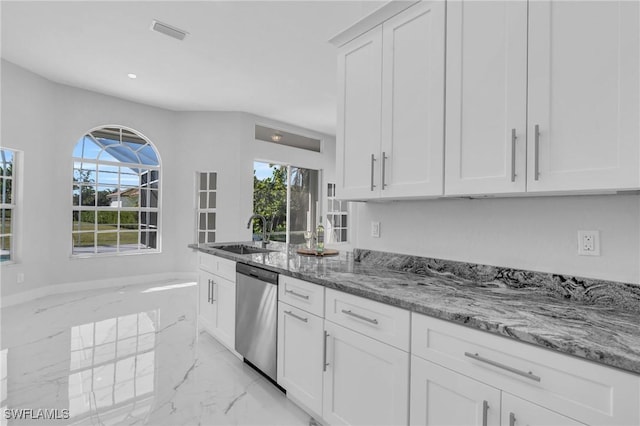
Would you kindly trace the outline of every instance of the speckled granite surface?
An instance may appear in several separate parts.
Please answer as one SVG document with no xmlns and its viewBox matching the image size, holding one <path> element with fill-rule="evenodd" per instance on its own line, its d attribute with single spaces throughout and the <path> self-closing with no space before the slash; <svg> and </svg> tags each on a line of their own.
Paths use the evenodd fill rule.
<svg viewBox="0 0 640 426">
<path fill-rule="evenodd" d="M 525 342 L 632 372 L 640 375 L 640 286 L 480 265 L 361 250 L 325 258 L 301 256 L 295 253 L 296 247 L 272 242 L 269 247 L 277 251 L 262 254 L 238 255 L 217 249 L 210 245 L 190 245 L 191 248 L 237 261 L 250 264 L 346 292 Z"/>
</svg>

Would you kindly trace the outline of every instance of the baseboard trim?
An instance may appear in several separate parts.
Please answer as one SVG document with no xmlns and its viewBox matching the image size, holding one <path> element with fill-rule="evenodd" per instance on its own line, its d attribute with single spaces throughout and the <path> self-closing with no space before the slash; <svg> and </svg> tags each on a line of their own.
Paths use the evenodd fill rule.
<svg viewBox="0 0 640 426">
<path fill-rule="evenodd" d="M 69 293 L 80 291 L 138 285 L 148 283 L 162 281 L 176 280 L 197 281 L 197 273 L 193 272 L 168 272 L 166 273 L 148 274 L 132 276 L 68 283 L 45 286 L 2 297 L 0 303 L 0 307 L 4 308 L 17 305 L 44 297 L 60 294 Z"/>
</svg>

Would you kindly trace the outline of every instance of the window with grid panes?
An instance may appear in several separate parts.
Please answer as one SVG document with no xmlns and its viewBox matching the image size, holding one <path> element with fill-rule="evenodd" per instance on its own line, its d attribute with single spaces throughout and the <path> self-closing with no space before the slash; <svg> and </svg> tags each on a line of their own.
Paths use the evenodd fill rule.
<svg viewBox="0 0 640 426">
<path fill-rule="evenodd" d="M 197 172 L 196 180 L 197 184 L 197 192 L 196 196 L 197 202 L 197 240 L 199 244 L 211 243 L 215 242 L 216 226 L 216 208 L 217 202 L 216 198 L 217 192 L 217 172 Z"/>
<path fill-rule="evenodd" d="M 5 262 L 14 260 L 15 240 L 14 226 L 16 202 L 15 195 L 15 190 L 16 184 L 15 180 L 16 172 L 16 152 L 10 149 L 2 148 L 0 151 L 0 214 L 0 262 Z"/>
<path fill-rule="evenodd" d="M 125 254 L 159 252 L 160 176 L 160 158 L 153 144 L 136 131 L 122 127 L 114 126 L 91 130 L 77 142 L 73 152 L 74 167 L 73 171 L 72 244 L 72 254 L 78 256 L 106 254 Z"/>
<path fill-rule="evenodd" d="M 335 199 L 335 184 L 329 182 L 327 190 L 327 216 L 326 221 L 327 233 L 327 242 L 333 243 L 348 242 L 348 227 L 347 223 L 348 215 L 348 202 Z"/>
</svg>

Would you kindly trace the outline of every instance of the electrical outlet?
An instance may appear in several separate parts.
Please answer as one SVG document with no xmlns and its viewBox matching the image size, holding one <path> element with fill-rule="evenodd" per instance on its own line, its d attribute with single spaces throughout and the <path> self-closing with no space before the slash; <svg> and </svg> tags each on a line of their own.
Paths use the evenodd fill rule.
<svg viewBox="0 0 640 426">
<path fill-rule="evenodd" d="M 378 238 L 380 237 L 380 222 L 371 222 L 371 237 Z"/>
<path fill-rule="evenodd" d="M 578 231 L 578 254 L 585 256 L 600 256 L 600 242 L 599 231 Z"/>
</svg>

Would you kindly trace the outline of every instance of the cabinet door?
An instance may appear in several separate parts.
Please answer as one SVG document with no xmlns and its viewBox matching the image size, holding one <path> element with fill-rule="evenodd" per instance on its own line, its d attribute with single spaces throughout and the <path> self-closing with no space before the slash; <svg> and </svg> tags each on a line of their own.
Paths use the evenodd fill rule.
<svg viewBox="0 0 640 426">
<path fill-rule="evenodd" d="M 444 129 L 445 13 L 445 1 L 425 1 L 410 8 L 383 23 L 382 153 L 380 158 L 381 176 L 381 196 L 393 198 L 443 195 Z"/>
<path fill-rule="evenodd" d="M 502 426 L 585 426 L 584 424 L 549 410 L 507 393 L 503 391 L 502 396 Z"/>
<path fill-rule="evenodd" d="M 318 415 L 322 415 L 322 398 L 324 342 L 324 319 L 284 303 L 280 302 L 278 306 L 278 357 L 277 380 L 280 385 L 286 389 L 287 393 Z"/>
<path fill-rule="evenodd" d="M 341 47 L 338 53 L 338 108 L 336 166 L 337 182 L 337 194 L 338 198 L 357 199 L 375 198 L 379 196 L 379 176 L 378 171 L 380 142 L 382 55 L 382 29 L 380 25 Z"/>
<path fill-rule="evenodd" d="M 235 316 L 236 294 L 236 287 L 235 283 L 220 277 L 214 275 L 214 291 L 216 311 L 215 337 L 229 348 L 233 349 L 235 345 Z"/>
<path fill-rule="evenodd" d="M 215 303 L 213 280 L 217 277 L 205 271 L 201 270 L 199 272 L 199 297 L 198 301 L 199 311 L 199 323 L 211 334 L 213 334 L 216 327 L 217 317 L 217 306 Z"/>
<path fill-rule="evenodd" d="M 640 76 L 639 3 L 635 1 L 589 1 L 585 2 L 543 1 L 531 1 L 530 5 L 529 38 L 529 142 L 528 153 L 530 172 L 528 178 L 528 191 L 552 191 L 637 188 L 639 184 L 639 156 L 640 122 L 639 118 Z"/>
<path fill-rule="evenodd" d="M 424 425 L 437 426 L 442 425 L 479 426 L 500 425 L 500 391 L 492 387 L 412 355 L 411 360 L 411 403 L 410 422 L 412 426 Z"/>
<path fill-rule="evenodd" d="M 323 418 L 331 425 L 408 425 L 409 357 L 408 353 L 332 323 L 325 320 L 325 330 L 328 334 L 327 343 L 327 365 L 324 380 Z"/>
<path fill-rule="evenodd" d="M 527 1 L 480 2 L 461 0 L 447 3 L 447 73 L 445 194 L 452 195 L 503 193 L 525 192 L 526 181 L 525 158 L 526 151 Z"/>
</svg>

